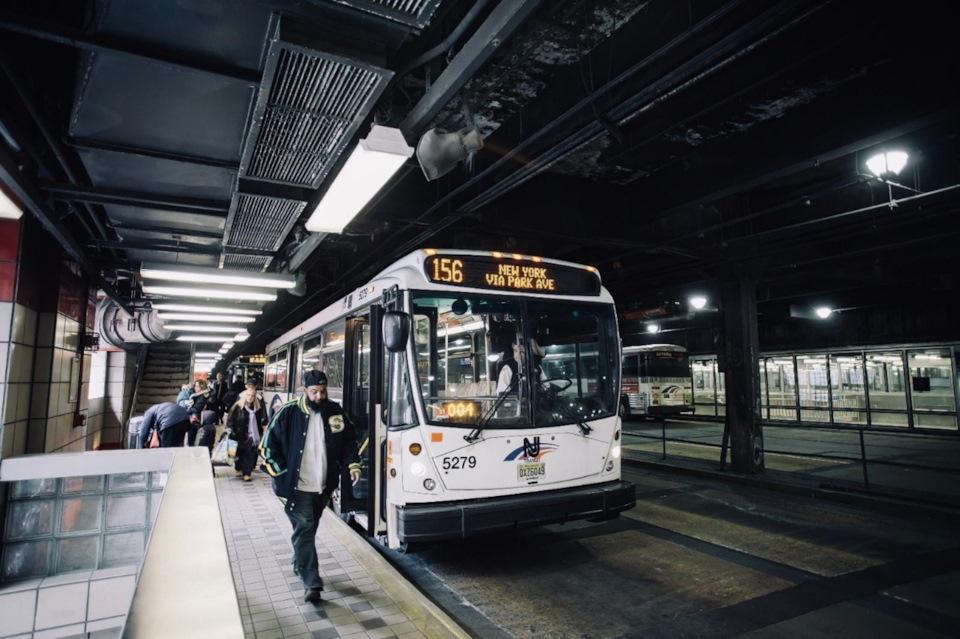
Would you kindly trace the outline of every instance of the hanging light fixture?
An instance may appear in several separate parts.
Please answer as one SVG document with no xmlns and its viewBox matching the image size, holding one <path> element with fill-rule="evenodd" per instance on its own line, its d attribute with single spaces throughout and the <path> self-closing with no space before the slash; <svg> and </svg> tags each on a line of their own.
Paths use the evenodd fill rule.
<svg viewBox="0 0 960 639">
<path fill-rule="evenodd" d="M 700 310 L 704 308 L 707 302 L 706 297 L 697 295 L 689 298 L 690 303 L 696 310 Z"/>
<path fill-rule="evenodd" d="M 880 178 L 884 176 L 897 175 L 901 172 L 908 162 L 909 156 L 906 152 L 896 150 L 876 154 L 870 157 L 866 162 L 866 166 L 876 177 Z"/>
<path fill-rule="evenodd" d="M 306 230 L 315 232 L 341 233 L 346 225 L 360 212 L 373 197 L 393 176 L 406 160 L 412 156 L 414 149 L 408 146 L 399 129 L 374 125 L 368 137 L 360 141 L 343 166 L 306 223 Z"/>
<path fill-rule="evenodd" d="M 277 293 L 266 290 L 254 290 L 224 286 L 211 287 L 203 284 L 144 283 L 142 292 L 152 295 L 208 299 L 247 301 L 264 301 L 271 302 L 277 299 Z"/>
<path fill-rule="evenodd" d="M 286 289 L 293 288 L 296 284 L 296 276 L 273 273 L 263 273 L 176 264 L 144 263 L 140 270 L 141 277 L 145 280 L 158 280 L 182 283 L 186 282 L 262 288 L 281 288 Z"/>
<path fill-rule="evenodd" d="M 262 310 L 254 305 L 213 303 L 196 301 L 191 302 L 170 300 L 150 300 L 151 309 L 158 311 L 165 311 L 212 314 L 245 315 L 255 316 L 262 314 Z"/>
</svg>

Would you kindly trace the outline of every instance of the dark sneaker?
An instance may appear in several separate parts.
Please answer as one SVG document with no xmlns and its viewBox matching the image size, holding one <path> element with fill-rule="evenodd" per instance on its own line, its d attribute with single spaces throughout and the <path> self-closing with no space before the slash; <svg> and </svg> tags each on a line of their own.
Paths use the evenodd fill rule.
<svg viewBox="0 0 960 639">
<path fill-rule="evenodd" d="M 306 589 L 304 597 L 304 603 L 310 603 L 317 604 L 321 602 L 321 591 L 317 589 Z"/>
</svg>

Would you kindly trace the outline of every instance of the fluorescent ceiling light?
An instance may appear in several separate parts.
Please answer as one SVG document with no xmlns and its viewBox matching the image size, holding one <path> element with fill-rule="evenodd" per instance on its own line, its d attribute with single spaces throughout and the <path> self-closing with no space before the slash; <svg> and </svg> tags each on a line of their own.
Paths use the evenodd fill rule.
<svg viewBox="0 0 960 639">
<path fill-rule="evenodd" d="M 249 333 L 245 331 L 236 334 L 233 339 L 234 342 L 240 342 L 244 341 L 249 337 Z"/>
<path fill-rule="evenodd" d="M 210 267 L 154 263 L 143 263 L 140 269 L 141 278 L 170 281 L 179 283 L 188 282 L 242 286 L 272 288 L 293 288 L 296 284 L 296 277 L 292 275 L 229 270 Z"/>
<path fill-rule="evenodd" d="M 469 332 L 469 331 L 478 330 L 484 327 L 484 322 L 480 320 L 467 323 L 438 329 L 437 334 L 439 336 L 451 336 Z"/>
<path fill-rule="evenodd" d="M 183 321 L 206 322 L 241 323 L 247 323 L 254 322 L 257 318 L 253 316 L 246 316 L 240 315 L 236 316 L 217 314 L 204 314 L 182 313 L 160 312 L 156 314 L 160 320 L 165 321 L 172 320 Z"/>
<path fill-rule="evenodd" d="M 306 223 L 306 230 L 315 232 L 341 233 L 345 227 L 366 205 L 413 153 L 414 149 L 408 146 L 399 129 L 374 125 L 366 139 L 361 140 L 337 175 Z"/>
<path fill-rule="evenodd" d="M 201 358 L 216 357 L 219 355 L 215 352 L 195 352 L 194 357 L 197 358 Z"/>
<path fill-rule="evenodd" d="M 232 331 L 236 331 L 238 327 L 234 326 L 224 325 L 186 324 L 172 323 L 163 325 L 166 330 L 173 331 L 192 331 L 204 333 L 215 333 L 226 334 Z"/>
<path fill-rule="evenodd" d="M 15 202 L 11 196 L 7 194 L 7 188 L 0 183 L 0 219 L 18 219 L 22 216 L 23 212 L 22 206 Z"/>
<path fill-rule="evenodd" d="M 704 296 L 694 296 L 689 299 L 691 304 L 695 309 L 699 310 L 703 309 L 706 304 L 707 300 Z"/>
<path fill-rule="evenodd" d="M 878 153 L 867 160 L 866 164 L 869 170 L 878 177 L 890 173 L 897 175 L 903 170 L 910 156 L 905 151 L 889 151 L 891 152 Z"/>
<path fill-rule="evenodd" d="M 151 300 L 151 309 L 158 311 L 171 311 L 195 313 L 216 313 L 236 315 L 252 315 L 254 316 L 262 314 L 262 309 L 254 305 L 211 303 L 201 302 L 197 301 L 193 302 L 160 300 Z"/>
<path fill-rule="evenodd" d="M 274 301 L 278 297 L 275 292 L 233 288 L 221 286 L 214 288 L 207 285 L 185 284 L 176 285 L 168 284 L 144 283 L 143 292 L 147 294 L 177 297 L 200 298 L 245 301 Z"/>
<path fill-rule="evenodd" d="M 222 335 L 181 335 L 176 338 L 176 341 L 197 342 L 222 342 L 230 337 Z"/>
</svg>

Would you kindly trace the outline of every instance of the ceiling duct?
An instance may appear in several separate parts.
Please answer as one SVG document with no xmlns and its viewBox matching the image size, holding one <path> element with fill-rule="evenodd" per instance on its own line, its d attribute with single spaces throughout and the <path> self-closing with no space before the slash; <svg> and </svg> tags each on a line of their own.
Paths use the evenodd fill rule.
<svg viewBox="0 0 960 639">
<path fill-rule="evenodd" d="M 420 29 L 424 28 L 428 23 L 434 11 L 439 4 L 441 0 L 334 0 L 344 5 Z"/>
<path fill-rule="evenodd" d="M 96 311 L 95 326 L 95 331 L 100 335 L 101 343 L 107 346 L 129 350 L 139 344 L 165 342 L 171 339 L 171 333 L 164 328 L 162 322 L 154 312 L 138 312 L 131 316 L 112 299 L 104 298 L 98 302 Z"/>
<path fill-rule="evenodd" d="M 250 249 L 274 253 L 280 248 L 285 238 L 305 207 L 307 202 L 271 197 L 239 193 L 233 196 L 226 224 L 225 240 L 223 244 L 225 248 Z M 221 261 L 221 268 L 242 268 L 250 270 L 265 270 L 272 258 L 264 256 L 248 256 L 225 253 Z"/>
<path fill-rule="evenodd" d="M 320 186 L 371 110 L 393 76 L 382 58 L 356 51 L 350 43 L 338 43 L 335 34 L 307 32 L 297 23 L 285 19 L 280 22 L 277 35 L 270 45 L 261 88 L 241 164 L 241 176 L 249 178 L 315 189 Z"/>
</svg>

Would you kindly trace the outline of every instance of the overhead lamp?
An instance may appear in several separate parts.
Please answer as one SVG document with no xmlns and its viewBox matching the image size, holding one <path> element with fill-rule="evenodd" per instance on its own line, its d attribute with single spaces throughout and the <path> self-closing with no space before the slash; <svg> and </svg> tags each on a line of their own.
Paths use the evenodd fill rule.
<svg viewBox="0 0 960 639">
<path fill-rule="evenodd" d="M 229 299 L 240 301 L 275 301 L 278 295 L 273 292 L 234 288 L 219 286 L 215 288 L 200 284 L 185 284 L 175 285 L 148 283 L 144 283 L 142 292 L 152 295 L 161 295 L 178 297 L 218 299 L 224 300 Z"/>
<path fill-rule="evenodd" d="M 306 230 L 315 232 L 341 233 L 345 227 L 366 205 L 413 153 L 413 148 L 408 146 L 399 129 L 374 125 L 366 138 L 360 141 L 343 166 L 306 223 Z"/>
<path fill-rule="evenodd" d="M 0 183 L 0 219 L 8 219 L 17 220 L 22 216 L 23 212 L 22 205 L 21 206 L 12 193 L 8 194 L 8 188 L 2 183 Z"/>
<path fill-rule="evenodd" d="M 419 140 L 416 152 L 418 161 L 425 176 L 428 181 L 433 181 L 453 170 L 459 163 L 468 159 L 483 147 L 483 142 L 477 126 L 457 131 L 449 131 L 438 128 L 428 130 Z"/>
<path fill-rule="evenodd" d="M 245 341 L 249 336 L 249 332 L 243 331 L 236 334 L 233 339 L 234 342 L 240 342 Z"/>
<path fill-rule="evenodd" d="M 237 330 L 237 326 L 221 325 L 187 324 L 180 324 L 174 323 L 172 324 L 163 324 L 165 330 L 172 331 L 192 331 L 204 333 L 215 333 L 226 334 Z"/>
<path fill-rule="evenodd" d="M 271 288 L 293 288 L 296 284 L 296 276 L 273 273 L 263 273 L 246 271 L 228 270 L 216 268 L 173 264 L 145 263 L 141 265 L 140 272 L 142 278 L 178 282 L 188 282 Z"/>
<path fill-rule="evenodd" d="M 707 300 L 704 296 L 694 296 L 689 298 L 690 303 L 696 310 L 700 310 L 704 308 L 706 304 Z"/>
<path fill-rule="evenodd" d="M 257 318 L 253 316 L 236 316 L 217 314 L 169 313 L 171 312 L 161 312 L 156 315 L 162 321 L 168 321 L 172 320 L 181 321 L 208 322 L 241 323 L 248 323 L 256 321 Z"/>
<path fill-rule="evenodd" d="M 181 302 L 165 300 L 151 300 L 151 309 L 159 311 L 175 311 L 194 313 L 217 313 L 237 315 L 252 315 L 254 316 L 262 314 L 262 309 L 254 305 L 233 304 L 227 305 L 222 303 L 192 302 Z"/>
<path fill-rule="evenodd" d="M 660 325 L 656 323 L 651 323 L 646 325 L 646 329 L 648 333 L 655 334 L 660 331 Z"/>
<path fill-rule="evenodd" d="M 904 168 L 910 156 L 905 151 L 889 151 L 876 154 L 869 158 L 866 162 L 867 167 L 873 174 L 879 178 L 885 175 L 898 175 Z"/>
<path fill-rule="evenodd" d="M 197 335 L 182 335 L 177 337 L 175 341 L 198 342 L 213 342 L 211 343 L 221 342 L 232 339 L 230 336 L 220 335 L 206 335 L 201 334 Z"/>
<path fill-rule="evenodd" d="M 816 315 L 821 319 L 825 319 L 829 317 L 834 311 L 828 307 L 823 306 L 821 307 L 817 307 L 815 310 Z"/>
</svg>

